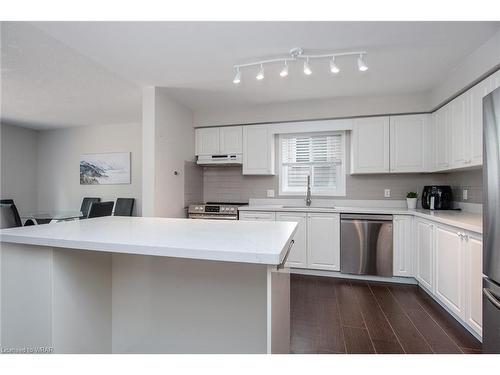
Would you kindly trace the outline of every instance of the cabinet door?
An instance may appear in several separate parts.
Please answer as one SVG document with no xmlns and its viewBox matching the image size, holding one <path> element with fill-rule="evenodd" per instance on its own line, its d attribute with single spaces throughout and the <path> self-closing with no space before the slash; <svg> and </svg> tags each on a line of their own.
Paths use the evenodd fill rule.
<svg viewBox="0 0 500 375">
<path fill-rule="evenodd" d="M 471 165 L 483 165 L 483 99 L 487 94 L 489 90 L 489 86 L 490 82 L 488 80 L 484 80 L 469 90 L 469 93 L 471 102 L 470 113 L 470 122 L 471 126 L 470 139 L 470 153 Z"/>
<path fill-rule="evenodd" d="M 374 118 L 366 118 L 354 120 L 353 129 L 351 133 L 351 174 L 366 173 L 389 173 L 389 117 L 376 117 Z"/>
<path fill-rule="evenodd" d="M 242 153 L 242 126 L 232 126 L 228 127 L 220 127 L 220 153 L 225 154 Z"/>
<path fill-rule="evenodd" d="M 308 243 L 307 250 L 307 267 L 313 269 L 317 269 L 339 271 L 340 269 L 340 214 L 314 213 L 309 213 L 307 220 L 307 239 Z"/>
<path fill-rule="evenodd" d="M 297 222 L 298 226 L 297 231 L 294 237 L 294 241 L 295 241 L 288 257 L 287 264 L 289 267 L 306 268 L 307 266 L 307 245 L 306 222 L 306 213 L 296 213 L 290 212 L 286 213 L 282 212 L 278 212 L 276 215 L 276 221 L 282 221 Z"/>
<path fill-rule="evenodd" d="M 219 128 L 201 128 L 195 130 L 196 148 L 196 155 L 210 155 L 219 154 L 219 137 Z"/>
<path fill-rule="evenodd" d="M 434 225 L 425 221 L 419 220 L 417 218 L 415 227 L 416 243 L 416 266 L 415 273 L 417 279 L 421 285 L 431 292 L 433 291 L 433 229 Z"/>
<path fill-rule="evenodd" d="M 428 124 L 429 115 L 412 115 L 408 116 L 390 116 L 390 171 L 395 173 L 418 172 L 423 172 L 427 171 L 427 166 L 426 159 L 429 153 L 425 150 L 428 144 L 427 140 Z"/>
<path fill-rule="evenodd" d="M 270 131 L 269 126 L 265 125 L 252 125 L 243 127 L 243 175 L 274 175 L 274 138 Z"/>
<path fill-rule="evenodd" d="M 480 335 L 482 335 L 482 241 L 481 237 L 473 235 L 468 235 L 466 250 L 466 323 L 476 331 Z"/>
<path fill-rule="evenodd" d="M 276 216 L 276 212 L 256 211 L 240 211 L 239 214 L 239 220 L 256 221 L 275 221 Z"/>
<path fill-rule="evenodd" d="M 464 288 L 464 245 L 458 229 L 445 227 L 440 225 L 436 225 L 435 232 L 435 293 L 438 299 L 452 311 L 463 319 L 465 317 Z"/>
<path fill-rule="evenodd" d="M 434 170 L 438 171 L 450 168 L 450 123 L 451 119 L 450 112 L 450 106 L 446 105 L 438 110 L 435 114 L 434 129 Z"/>
<path fill-rule="evenodd" d="M 394 276 L 410 277 L 413 276 L 413 272 L 412 268 L 413 264 L 413 216 L 396 215 L 393 219 L 393 272 Z"/>
<path fill-rule="evenodd" d="M 470 121 L 469 117 L 470 109 L 470 97 L 464 94 L 462 94 L 451 102 L 451 122 L 450 126 L 451 142 L 451 168 L 460 168 L 468 166 L 471 164 L 470 151 L 470 137 L 469 133 L 470 127 Z"/>
</svg>

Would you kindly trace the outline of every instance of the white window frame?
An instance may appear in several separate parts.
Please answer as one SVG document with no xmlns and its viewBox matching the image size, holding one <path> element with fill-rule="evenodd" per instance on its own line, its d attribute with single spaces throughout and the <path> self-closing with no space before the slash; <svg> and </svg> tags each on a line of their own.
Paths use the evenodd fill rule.
<svg viewBox="0 0 500 375">
<path fill-rule="evenodd" d="M 302 196 L 306 194 L 306 188 L 302 191 L 284 191 L 283 186 L 284 181 L 283 176 L 282 144 L 283 138 L 306 136 L 316 136 L 341 135 L 341 152 L 342 162 L 339 168 L 338 183 L 337 189 L 333 190 L 329 189 L 315 189 L 311 185 L 311 195 L 314 196 L 335 197 L 346 196 L 346 131 L 330 131 L 328 132 L 283 133 L 279 134 L 278 159 L 279 191 L 279 195 L 288 196 Z"/>
</svg>

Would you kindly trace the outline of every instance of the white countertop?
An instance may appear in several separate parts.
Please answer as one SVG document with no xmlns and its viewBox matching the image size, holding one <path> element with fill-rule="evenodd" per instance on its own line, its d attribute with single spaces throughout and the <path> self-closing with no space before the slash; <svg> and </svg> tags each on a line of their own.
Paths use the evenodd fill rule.
<svg viewBox="0 0 500 375">
<path fill-rule="evenodd" d="M 7 229 L 0 230 L 0 241 L 4 242 L 109 252 L 221 261 L 275 265 L 280 264 L 284 258 L 297 227 L 297 223 L 285 222 L 254 222 L 219 220 L 202 220 L 132 217 L 113 217 L 107 217 Z"/>
<path fill-rule="evenodd" d="M 260 211 L 283 212 L 315 212 L 338 213 L 366 213 L 379 214 L 402 215 L 410 215 L 457 227 L 477 233 L 482 234 L 482 216 L 481 214 L 464 211 L 449 210 L 443 211 L 435 211 L 419 209 L 413 210 L 404 208 L 376 207 L 350 207 L 334 206 L 333 208 L 313 206 L 311 207 L 305 207 L 301 206 L 293 207 L 273 204 L 267 205 L 255 205 L 243 206 L 238 209 L 241 211 Z"/>
</svg>

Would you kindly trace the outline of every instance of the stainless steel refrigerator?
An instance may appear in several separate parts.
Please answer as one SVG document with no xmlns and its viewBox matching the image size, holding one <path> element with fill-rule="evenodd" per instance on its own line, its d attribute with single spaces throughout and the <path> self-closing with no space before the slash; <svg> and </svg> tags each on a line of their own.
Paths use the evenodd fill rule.
<svg viewBox="0 0 500 375">
<path fill-rule="evenodd" d="M 483 99 L 483 145 L 484 149 L 483 180 L 484 200 L 483 211 L 483 271 L 484 275 L 483 284 L 483 353 L 500 353 L 500 89 L 497 89 Z"/>
</svg>

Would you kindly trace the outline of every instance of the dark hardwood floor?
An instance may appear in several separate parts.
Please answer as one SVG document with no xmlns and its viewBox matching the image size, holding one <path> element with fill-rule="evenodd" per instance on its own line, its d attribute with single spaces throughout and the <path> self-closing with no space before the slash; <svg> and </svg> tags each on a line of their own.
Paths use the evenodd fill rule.
<svg viewBox="0 0 500 375">
<path fill-rule="evenodd" d="M 401 353 L 416 354 L 420 353 L 463 354 L 481 353 L 481 343 L 477 340 L 438 304 L 416 286 L 408 285 L 377 283 L 292 274 L 291 279 L 291 353 Z"/>
</svg>

